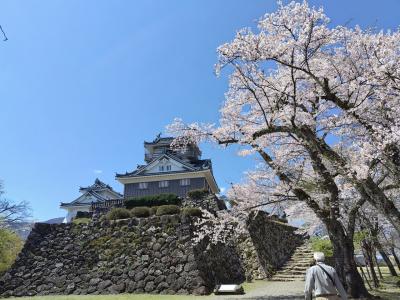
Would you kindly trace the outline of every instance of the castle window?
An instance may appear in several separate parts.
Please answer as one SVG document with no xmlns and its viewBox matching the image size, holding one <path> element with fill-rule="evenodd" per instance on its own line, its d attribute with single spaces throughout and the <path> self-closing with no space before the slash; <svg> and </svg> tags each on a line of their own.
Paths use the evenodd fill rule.
<svg viewBox="0 0 400 300">
<path fill-rule="evenodd" d="M 167 165 L 166 168 L 167 171 L 171 171 L 171 165 Z"/>
<path fill-rule="evenodd" d="M 190 184 L 190 179 L 188 178 L 184 179 L 181 179 L 180 181 L 180 185 L 183 186 L 189 186 Z"/>
<path fill-rule="evenodd" d="M 139 185 L 139 189 L 147 189 L 148 187 L 148 183 L 146 182 L 140 182 Z"/>
<path fill-rule="evenodd" d="M 164 171 L 164 166 L 159 166 L 159 171 Z"/>
<path fill-rule="evenodd" d="M 169 181 L 160 181 L 159 184 L 160 189 L 161 188 L 165 188 L 169 186 Z"/>
</svg>

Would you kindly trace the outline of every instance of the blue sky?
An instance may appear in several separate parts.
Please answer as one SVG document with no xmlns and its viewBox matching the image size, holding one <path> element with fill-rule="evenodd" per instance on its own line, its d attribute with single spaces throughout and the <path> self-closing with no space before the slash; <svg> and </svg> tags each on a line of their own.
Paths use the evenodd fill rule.
<svg viewBox="0 0 400 300">
<path fill-rule="evenodd" d="M 8 198 L 17 201 L 26 200 L 31 203 L 34 219 L 42 220 L 65 215 L 58 207 L 60 201 L 67 202 L 77 197 L 79 186 L 90 185 L 97 176 L 121 192 L 122 186 L 114 180 L 115 172 L 130 171 L 143 161 L 143 141 L 153 139 L 175 117 L 181 117 L 186 121 L 217 122 L 219 109 L 227 88 L 227 73 L 217 79 L 212 72 L 216 60 L 216 47 L 232 39 L 236 31 L 243 27 L 253 27 L 260 16 L 276 8 L 276 1 L 246 0 L 184 0 L 152 1 L 50 0 L 32 1 L 4 0 L 0 3 L 0 23 L 10 39 L 0 44 L 0 178 L 4 183 Z M 324 6 L 328 15 L 336 25 L 347 23 L 395 29 L 399 24 L 400 1 L 393 0 L 373 1 L 374 0 L 331 1 L 309 1 L 313 4 Z M 221 187 L 228 187 L 230 183 L 240 181 L 244 171 L 255 165 L 255 158 L 237 157 L 235 148 L 225 150 L 209 145 L 202 145 L 203 157 L 212 158 L 217 181 Z"/>
</svg>

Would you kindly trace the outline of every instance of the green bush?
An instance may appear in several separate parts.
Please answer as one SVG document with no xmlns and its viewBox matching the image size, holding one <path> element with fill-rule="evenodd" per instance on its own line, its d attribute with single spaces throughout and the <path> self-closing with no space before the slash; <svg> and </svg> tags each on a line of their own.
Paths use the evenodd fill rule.
<svg viewBox="0 0 400 300">
<path fill-rule="evenodd" d="M 21 250 L 23 246 L 23 242 L 21 238 L 15 233 L 7 229 L 0 229 L 0 276 L 11 267 L 16 258 L 18 254 Z"/>
<path fill-rule="evenodd" d="M 173 194 L 158 194 L 160 195 L 155 195 L 139 197 L 135 197 L 129 198 L 125 200 L 124 204 L 127 209 L 130 209 L 134 207 L 141 207 L 145 206 L 150 207 L 164 205 L 178 205 L 182 204 L 180 199 L 177 195 Z"/>
<path fill-rule="evenodd" d="M 159 206 L 152 206 L 154 207 L 150 207 L 150 215 L 156 215 L 157 210 Z"/>
<path fill-rule="evenodd" d="M 78 211 L 74 219 L 87 218 L 92 218 L 92 214 L 94 213 L 90 212 Z"/>
<path fill-rule="evenodd" d="M 358 250 L 361 248 L 361 243 L 364 239 L 368 238 L 368 232 L 366 231 L 359 231 L 354 233 L 353 240 L 354 247 L 357 251 Z"/>
<path fill-rule="evenodd" d="M 82 218 L 74 218 L 72 222 L 74 224 L 87 224 L 92 220 L 89 218 L 84 218 L 80 217 Z"/>
<path fill-rule="evenodd" d="M 126 219 L 131 217 L 131 215 L 130 211 L 125 208 L 113 208 L 107 215 L 107 219 L 112 220 L 122 219 Z"/>
<path fill-rule="evenodd" d="M 141 217 L 139 218 L 145 217 L 149 217 L 151 215 L 151 211 L 149 207 L 135 207 L 130 210 L 131 214 L 131 216 L 136 217 Z"/>
<path fill-rule="evenodd" d="M 208 195 L 209 194 L 208 190 L 202 189 L 198 189 L 196 190 L 192 190 L 188 192 L 188 197 L 189 197 L 193 199 L 200 199 Z"/>
<path fill-rule="evenodd" d="M 201 209 L 193 207 L 187 207 L 183 209 L 182 208 L 181 214 L 185 216 L 191 216 L 198 217 L 202 217 L 202 213 Z"/>
<path fill-rule="evenodd" d="M 163 205 L 159 207 L 158 208 L 156 214 L 157 216 L 168 215 L 179 214 L 180 212 L 180 208 L 176 205 Z"/>
<path fill-rule="evenodd" d="M 317 252 L 322 252 L 324 253 L 326 257 L 332 257 L 333 255 L 333 247 L 331 241 L 328 239 L 323 239 L 315 237 L 314 237 L 310 239 L 311 245 L 313 250 Z"/>
</svg>

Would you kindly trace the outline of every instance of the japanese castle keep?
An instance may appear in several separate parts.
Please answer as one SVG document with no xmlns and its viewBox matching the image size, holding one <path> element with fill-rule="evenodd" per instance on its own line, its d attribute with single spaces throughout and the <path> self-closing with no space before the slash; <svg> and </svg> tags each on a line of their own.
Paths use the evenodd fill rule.
<svg viewBox="0 0 400 300">
<path fill-rule="evenodd" d="M 182 198 L 186 197 L 189 191 L 201 189 L 206 190 L 213 194 L 217 194 L 219 189 L 213 174 L 211 159 L 201 159 L 201 152 L 197 145 L 193 144 L 186 147 L 185 151 L 178 151 L 171 148 L 173 137 L 162 137 L 158 136 L 151 142 L 144 142 L 144 160 L 146 164 L 142 165 L 138 165 L 136 170 L 122 174 L 116 174 L 116 180 L 123 184 L 124 188 L 123 195 L 115 191 L 108 185 L 97 179 L 92 186 L 80 188 L 81 196 L 69 203 L 61 203 L 60 208 L 67 210 L 67 215 L 64 222 L 70 222 L 76 215 L 78 211 L 85 212 L 91 212 L 93 204 L 108 202 L 112 202 L 119 203 L 125 199 L 129 198 L 161 194 L 174 194 Z"/>
<path fill-rule="evenodd" d="M 169 137 L 165 138 L 157 137 L 153 142 L 144 142 L 145 154 L 145 165 L 140 165 L 132 172 L 116 175 L 116 179 L 124 185 L 124 198 L 139 196 L 151 195 L 165 193 L 172 193 L 184 198 L 188 191 L 196 189 L 205 189 L 212 193 L 218 193 L 219 190 L 212 172 L 212 165 L 210 159 L 200 159 L 202 153 L 196 145 L 189 145 L 183 153 L 170 148 L 173 138 Z"/>
</svg>

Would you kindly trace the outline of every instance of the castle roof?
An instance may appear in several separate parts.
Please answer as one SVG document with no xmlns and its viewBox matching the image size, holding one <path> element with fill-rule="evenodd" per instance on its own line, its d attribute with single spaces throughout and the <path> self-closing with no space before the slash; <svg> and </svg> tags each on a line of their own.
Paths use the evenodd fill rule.
<svg viewBox="0 0 400 300">
<path fill-rule="evenodd" d="M 112 187 L 107 184 L 96 178 L 95 183 L 87 187 L 79 187 L 79 191 L 83 194 L 71 202 L 67 203 L 61 202 L 60 207 L 83 206 L 87 206 L 94 202 L 103 202 L 110 199 L 110 197 L 116 199 L 124 197 L 119 193 L 113 190 Z"/>
<path fill-rule="evenodd" d="M 168 153 L 169 154 L 164 154 L 154 159 L 146 165 L 139 165 L 137 169 L 131 172 L 127 172 L 123 174 L 116 173 L 116 178 L 121 178 L 141 176 L 149 176 L 160 173 L 144 173 L 148 166 L 152 165 L 158 161 L 165 159 L 170 159 L 179 163 L 185 168 L 179 171 L 165 171 L 161 173 L 163 174 L 186 173 L 195 172 L 204 170 L 208 170 L 212 171 L 212 164 L 210 159 L 206 159 L 189 162 L 181 160 L 180 158 L 172 154 Z"/>
<path fill-rule="evenodd" d="M 159 134 L 153 141 L 149 142 L 144 141 L 144 144 L 147 145 L 153 145 L 161 143 L 166 144 L 170 144 L 175 139 L 172 137 L 161 137 Z"/>
</svg>

